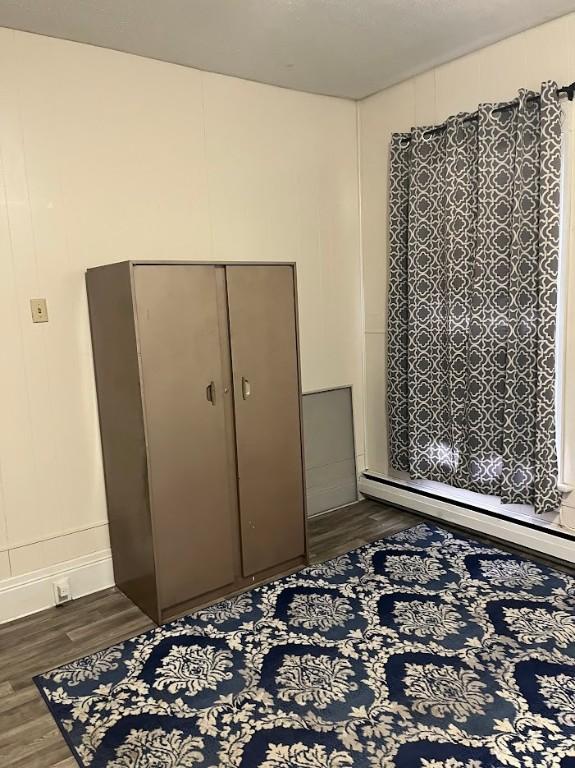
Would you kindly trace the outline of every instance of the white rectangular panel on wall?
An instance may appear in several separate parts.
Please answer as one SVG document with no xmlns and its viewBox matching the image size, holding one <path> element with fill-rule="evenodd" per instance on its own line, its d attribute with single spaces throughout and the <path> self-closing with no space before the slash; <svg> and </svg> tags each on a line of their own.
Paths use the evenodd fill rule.
<svg viewBox="0 0 575 768">
<path fill-rule="evenodd" d="M 358 498 L 354 438 L 354 431 L 351 386 L 309 393 L 303 395 L 303 410 L 307 508 L 308 516 L 312 516 L 331 509 L 355 502 Z"/>
</svg>

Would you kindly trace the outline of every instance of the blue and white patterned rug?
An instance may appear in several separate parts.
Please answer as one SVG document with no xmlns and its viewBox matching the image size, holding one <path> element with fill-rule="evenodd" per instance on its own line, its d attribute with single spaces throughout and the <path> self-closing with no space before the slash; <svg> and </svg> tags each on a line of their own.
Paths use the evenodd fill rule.
<svg viewBox="0 0 575 768">
<path fill-rule="evenodd" d="M 561 573 L 424 524 L 219 604 L 36 678 L 36 682 L 80 765 L 92 768 L 427 768 L 575 768 L 575 580 Z"/>
</svg>

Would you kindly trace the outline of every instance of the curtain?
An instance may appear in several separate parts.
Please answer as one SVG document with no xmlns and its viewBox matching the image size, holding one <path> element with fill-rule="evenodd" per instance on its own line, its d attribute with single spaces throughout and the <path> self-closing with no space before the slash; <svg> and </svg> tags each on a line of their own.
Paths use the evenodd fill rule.
<svg viewBox="0 0 575 768">
<path fill-rule="evenodd" d="M 555 330 L 560 210 L 561 111 L 555 82 L 546 82 L 538 95 L 522 90 L 516 103 L 480 106 L 476 115 L 457 114 L 439 129 L 422 127 L 392 137 L 390 159 L 389 229 L 388 358 L 387 400 L 391 465 L 415 478 L 433 480 L 482 493 L 498 495 L 504 503 L 532 503 L 538 513 L 558 509 L 555 419 Z"/>
</svg>

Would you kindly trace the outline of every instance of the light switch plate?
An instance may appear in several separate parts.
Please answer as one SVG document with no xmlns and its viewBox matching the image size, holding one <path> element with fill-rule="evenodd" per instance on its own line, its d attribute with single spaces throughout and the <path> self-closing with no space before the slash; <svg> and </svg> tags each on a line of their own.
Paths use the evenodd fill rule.
<svg viewBox="0 0 575 768">
<path fill-rule="evenodd" d="M 40 298 L 36 299 L 31 299 L 30 304 L 33 323 L 39 323 L 48 322 L 47 303 L 45 298 Z"/>
</svg>

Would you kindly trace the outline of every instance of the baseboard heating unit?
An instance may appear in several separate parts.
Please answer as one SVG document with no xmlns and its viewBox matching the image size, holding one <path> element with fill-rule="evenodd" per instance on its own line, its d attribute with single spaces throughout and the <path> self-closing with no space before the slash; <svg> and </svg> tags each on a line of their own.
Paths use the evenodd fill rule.
<svg viewBox="0 0 575 768">
<path fill-rule="evenodd" d="M 477 506 L 455 498 L 456 490 L 449 498 L 431 490 L 417 487 L 415 481 L 403 481 L 366 470 L 360 478 L 358 488 L 363 496 L 398 507 L 497 539 L 508 545 L 528 550 L 575 565 L 575 532 L 561 527 L 557 522 L 519 512 L 499 511 L 492 502 L 485 506 Z M 501 510 L 509 510 L 503 505 L 499 505 Z"/>
</svg>

